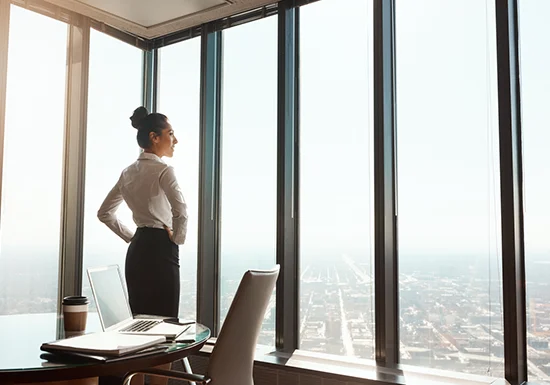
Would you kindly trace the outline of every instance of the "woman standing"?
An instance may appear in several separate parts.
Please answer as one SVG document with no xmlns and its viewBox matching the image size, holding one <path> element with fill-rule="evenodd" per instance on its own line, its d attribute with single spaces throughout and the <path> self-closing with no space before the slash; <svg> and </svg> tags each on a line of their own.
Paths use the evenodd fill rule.
<svg viewBox="0 0 550 385">
<path fill-rule="evenodd" d="M 130 243 L 126 257 L 125 272 L 131 310 L 135 314 L 145 314 L 172 317 L 178 317 L 180 291 L 179 266 L 179 246 L 185 242 L 187 226 L 187 211 L 186 204 L 176 179 L 174 168 L 163 162 L 162 157 L 172 157 L 177 140 L 166 116 L 158 113 L 149 113 L 145 107 L 138 107 L 130 119 L 133 127 L 137 129 L 137 141 L 143 151 L 135 162 L 123 170 L 117 183 L 108 194 L 98 212 L 98 218 L 126 242 Z M 119 221 L 115 213 L 123 199 L 132 212 L 137 229 L 134 234 Z"/>
</svg>

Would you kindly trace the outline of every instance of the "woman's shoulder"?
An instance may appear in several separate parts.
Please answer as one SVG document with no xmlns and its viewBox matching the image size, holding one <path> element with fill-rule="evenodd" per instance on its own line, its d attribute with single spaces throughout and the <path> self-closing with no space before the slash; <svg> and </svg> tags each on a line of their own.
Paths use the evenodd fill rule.
<svg viewBox="0 0 550 385">
<path fill-rule="evenodd" d="M 175 168 L 171 165 L 167 164 L 163 164 L 162 167 L 159 167 L 159 175 L 161 178 L 165 176 L 175 177 Z"/>
</svg>

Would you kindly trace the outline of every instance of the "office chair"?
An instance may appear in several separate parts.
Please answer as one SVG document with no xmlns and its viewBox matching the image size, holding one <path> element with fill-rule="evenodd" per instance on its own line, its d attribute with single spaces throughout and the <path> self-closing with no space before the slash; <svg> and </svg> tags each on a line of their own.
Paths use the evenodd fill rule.
<svg viewBox="0 0 550 385">
<path fill-rule="evenodd" d="M 199 384 L 222 385 L 253 385 L 253 370 L 254 356 L 257 340 L 269 301 L 278 276 L 280 268 L 278 264 L 273 270 L 250 270 L 245 273 L 240 283 L 210 357 L 206 376 L 202 375 L 159 369 L 148 369 L 130 373 L 125 378 L 124 385 L 128 385 L 132 377 L 138 374 L 143 374 L 178 379 Z"/>
</svg>

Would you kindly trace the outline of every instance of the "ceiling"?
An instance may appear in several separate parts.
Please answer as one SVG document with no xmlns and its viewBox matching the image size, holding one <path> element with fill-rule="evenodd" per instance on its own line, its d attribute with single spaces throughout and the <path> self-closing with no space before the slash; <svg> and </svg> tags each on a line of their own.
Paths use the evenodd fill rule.
<svg viewBox="0 0 550 385">
<path fill-rule="evenodd" d="M 147 39 L 151 39 L 163 36 L 208 22 L 250 10 L 262 6 L 278 1 L 275 0 L 145 0 L 45 0 L 48 2 L 91 18 L 109 25 L 118 29 Z"/>
</svg>

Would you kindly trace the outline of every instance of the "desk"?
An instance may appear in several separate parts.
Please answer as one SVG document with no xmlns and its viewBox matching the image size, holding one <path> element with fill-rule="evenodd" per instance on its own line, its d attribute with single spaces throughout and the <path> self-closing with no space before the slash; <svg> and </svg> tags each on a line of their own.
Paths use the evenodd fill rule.
<svg viewBox="0 0 550 385">
<path fill-rule="evenodd" d="M 196 325 L 195 343 L 181 343 L 173 344 L 165 351 L 152 355 L 141 357 L 134 357 L 130 356 L 122 360 L 110 363 L 103 363 L 99 362 L 72 364 L 56 364 L 48 362 L 40 358 L 41 351 L 40 347 L 43 342 L 57 340 L 57 331 L 62 322 L 56 314 L 28 314 L 22 315 L 0 316 L 0 385 L 42 382 L 51 382 L 57 385 L 73 384 L 65 381 L 83 379 L 77 384 L 96 384 L 98 376 L 120 375 L 130 371 L 148 368 L 169 363 L 181 359 L 199 351 L 210 336 L 210 329 L 200 324 Z M 101 330 L 97 313 L 88 313 L 87 332 L 97 331 Z"/>
</svg>

